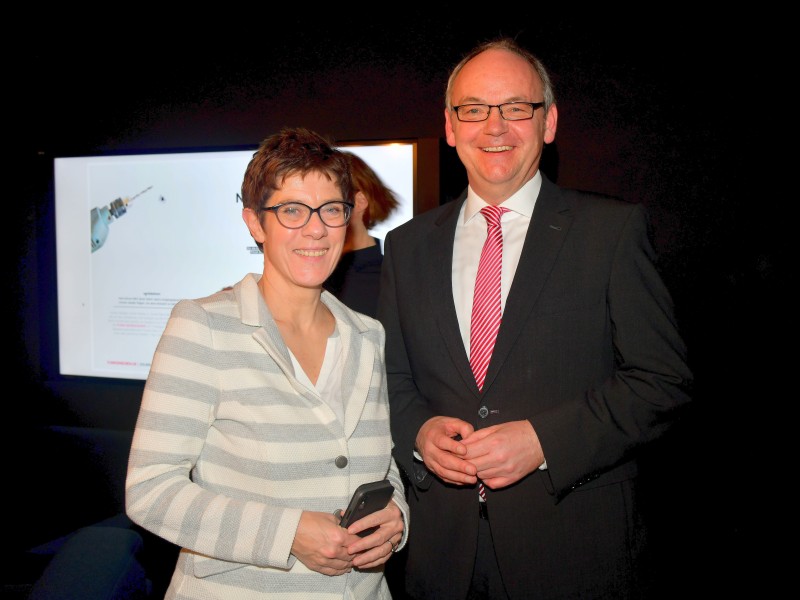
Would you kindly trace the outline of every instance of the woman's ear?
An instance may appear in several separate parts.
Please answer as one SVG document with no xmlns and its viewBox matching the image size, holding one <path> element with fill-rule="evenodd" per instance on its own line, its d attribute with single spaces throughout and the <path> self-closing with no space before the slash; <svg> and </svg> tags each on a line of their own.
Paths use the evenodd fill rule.
<svg viewBox="0 0 800 600">
<path fill-rule="evenodd" d="M 265 234 L 257 212 L 249 207 L 242 210 L 242 217 L 250 232 L 255 241 L 262 244 L 265 240 Z"/>
<path fill-rule="evenodd" d="M 367 209 L 369 204 L 366 196 L 362 191 L 357 191 L 354 198 L 355 204 L 355 211 L 359 213 L 363 213 Z"/>
</svg>

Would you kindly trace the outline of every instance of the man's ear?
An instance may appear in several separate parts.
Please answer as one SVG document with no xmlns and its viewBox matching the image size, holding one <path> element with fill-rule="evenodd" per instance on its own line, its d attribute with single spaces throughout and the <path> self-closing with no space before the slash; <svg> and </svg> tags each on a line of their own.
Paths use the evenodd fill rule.
<svg viewBox="0 0 800 600">
<path fill-rule="evenodd" d="M 453 129 L 452 117 L 451 112 L 447 107 L 444 110 L 445 121 L 445 125 L 446 141 L 450 147 L 456 147 L 455 136 Z"/>
<path fill-rule="evenodd" d="M 242 217 L 250 232 L 255 241 L 263 244 L 265 240 L 265 233 L 262 226 L 257 212 L 250 208 L 246 208 L 242 210 Z"/>
<path fill-rule="evenodd" d="M 556 105 L 551 105 L 545 117 L 544 143 L 549 144 L 554 141 L 556 133 L 558 116 Z"/>
</svg>

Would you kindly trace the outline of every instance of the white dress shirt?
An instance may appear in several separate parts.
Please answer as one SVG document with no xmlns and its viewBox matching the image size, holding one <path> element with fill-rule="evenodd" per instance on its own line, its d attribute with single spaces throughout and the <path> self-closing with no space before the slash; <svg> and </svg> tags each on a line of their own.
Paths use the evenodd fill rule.
<svg viewBox="0 0 800 600">
<path fill-rule="evenodd" d="M 338 329 L 335 329 L 334 333 L 328 338 L 324 358 L 316 384 L 312 383 L 310 379 L 303 369 L 293 352 L 289 348 L 289 353 L 292 361 L 296 377 L 308 390 L 317 395 L 335 412 L 340 421 L 344 424 L 344 415 L 345 409 L 342 391 L 342 371 L 344 363 L 344 353 Z"/>
<path fill-rule="evenodd" d="M 474 290 L 480 256 L 487 236 L 487 224 L 480 210 L 489 205 L 469 187 L 466 201 L 462 207 L 458 220 L 455 234 L 452 269 L 453 296 L 462 339 L 468 356 L 470 351 L 470 329 Z M 535 205 L 541 186 L 541 175 L 538 170 L 534 177 L 501 205 L 510 210 L 501 216 L 503 247 L 501 283 L 501 311 L 504 311 L 507 296 L 515 274 Z"/>
</svg>

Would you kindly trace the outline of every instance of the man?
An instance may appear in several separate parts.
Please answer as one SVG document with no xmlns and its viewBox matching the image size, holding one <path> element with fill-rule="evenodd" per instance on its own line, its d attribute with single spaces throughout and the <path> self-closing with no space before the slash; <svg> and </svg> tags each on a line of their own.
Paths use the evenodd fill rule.
<svg viewBox="0 0 800 600">
<path fill-rule="evenodd" d="M 456 66 L 447 85 L 445 116 L 446 137 L 466 168 L 469 184 L 466 197 L 417 216 L 386 236 L 378 316 L 386 328 L 386 357 L 395 458 L 411 479 L 410 510 L 416 533 L 410 537 L 406 571 L 406 593 L 417 599 L 514 598 L 627 598 L 645 595 L 647 582 L 641 571 L 647 533 L 637 503 L 637 457 L 642 449 L 665 433 L 687 403 L 691 375 L 685 361 L 685 347 L 675 323 L 671 298 L 656 270 L 643 207 L 602 196 L 560 189 L 538 171 L 544 146 L 555 139 L 558 115 L 549 76 L 539 61 L 508 38 L 479 46 Z M 471 369 L 485 349 L 471 353 L 479 327 L 472 327 L 473 296 L 487 230 L 486 206 L 501 206 L 502 254 L 490 271 L 501 271 L 500 296 L 502 319 L 484 376 Z"/>
</svg>

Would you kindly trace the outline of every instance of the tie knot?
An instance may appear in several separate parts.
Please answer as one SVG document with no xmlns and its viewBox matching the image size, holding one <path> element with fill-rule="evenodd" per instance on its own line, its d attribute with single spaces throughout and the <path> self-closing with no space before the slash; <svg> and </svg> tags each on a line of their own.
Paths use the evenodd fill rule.
<svg viewBox="0 0 800 600">
<path fill-rule="evenodd" d="M 486 206 L 479 211 L 483 214 L 489 228 L 499 227 L 502 214 L 510 210 L 501 206 Z"/>
</svg>

